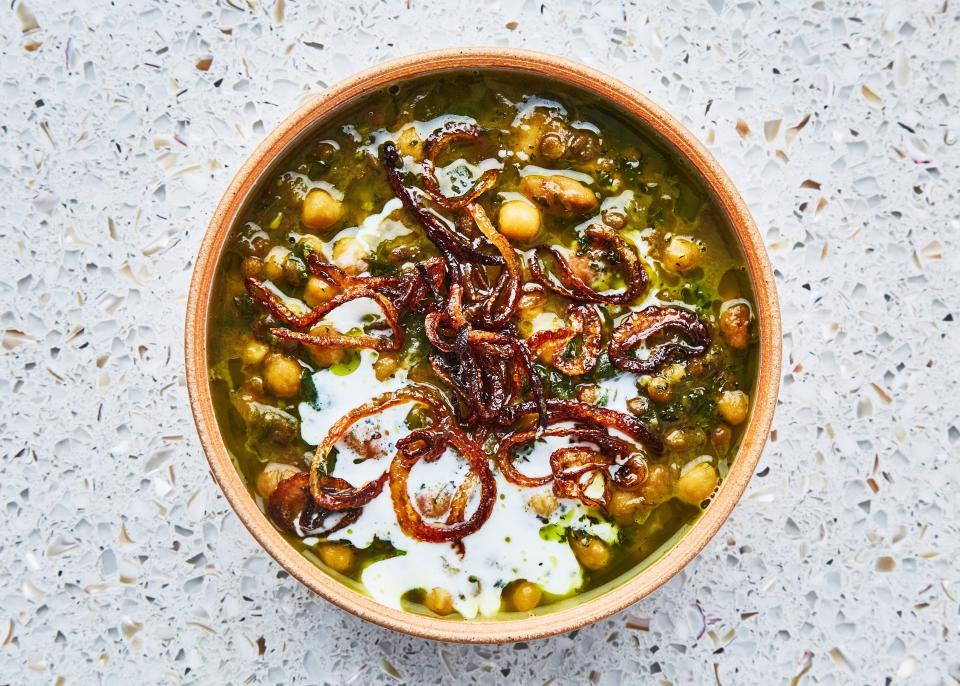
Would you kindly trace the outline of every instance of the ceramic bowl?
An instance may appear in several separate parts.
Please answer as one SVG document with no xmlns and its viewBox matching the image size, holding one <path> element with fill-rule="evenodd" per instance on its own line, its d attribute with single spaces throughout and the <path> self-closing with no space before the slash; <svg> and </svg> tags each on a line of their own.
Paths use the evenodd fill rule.
<svg viewBox="0 0 960 686">
<path fill-rule="evenodd" d="M 503 642 L 534 639 L 572 630 L 610 616 L 652 593 L 692 560 L 717 532 L 742 495 L 760 457 L 774 413 L 780 377 L 781 322 L 772 269 L 761 238 L 745 204 L 729 178 L 703 145 L 673 117 L 634 89 L 601 72 L 560 57 L 512 49 L 474 48 L 424 53 L 384 63 L 356 75 L 309 100 L 273 130 L 242 165 L 217 206 L 199 251 L 190 289 L 186 317 L 185 361 L 189 394 L 199 436 L 213 474 L 239 518 L 270 555 L 295 578 L 328 601 L 364 619 L 401 632 L 432 639 L 467 642 Z M 712 503 L 675 546 L 647 568 L 628 574 L 604 586 L 521 619 L 485 620 L 441 619 L 388 608 L 333 578 L 296 551 L 279 533 L 256 504 L 227 451 L 216 421 L 210 392 L 206 342 L 212 285 L 226 238 L 262 181 L 270 176 L 275 164 L 320 126 L 366 93 L 399 81 L 454 70 L 524 72 L 586 91 L 631 115 L 648 134 L 687 163 L 713 197 L 739 241 L 753 286 L 759 332 L 759 357 L 757 385 L 753 392 L 754 406 L 738 454 Z"/>
</svg>

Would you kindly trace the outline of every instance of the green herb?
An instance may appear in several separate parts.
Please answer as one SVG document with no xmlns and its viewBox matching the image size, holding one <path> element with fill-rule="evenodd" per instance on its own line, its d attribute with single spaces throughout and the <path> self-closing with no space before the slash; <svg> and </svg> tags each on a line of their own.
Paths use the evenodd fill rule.
<svg viewBox="0 0 960 686">
<path fill-rule="evenodd" d="M 317 402 L 318 394 L 314 379 L 314 375 L 309 372 L 302 373 L 301 382 L 301 397 L 303 401 L 315 407 Z"/>
<path fill-rule="evenodd" d="M 606 348 L 598 356 L 597 362 L 592 374 L 593 380 L 597 382 L 610 379 L 620 373 L 610 360 Z"/>
<path fill-rule="evenodd" d="M 343 360 L 333 365 L 329 368 L 332 373 L 338 376 L 345 376 L 350 374 L 356 370 L 359 366 L 361 358 L 359 352 L 355 349 L 346 349 L 346 354 Z"/>
</svg>

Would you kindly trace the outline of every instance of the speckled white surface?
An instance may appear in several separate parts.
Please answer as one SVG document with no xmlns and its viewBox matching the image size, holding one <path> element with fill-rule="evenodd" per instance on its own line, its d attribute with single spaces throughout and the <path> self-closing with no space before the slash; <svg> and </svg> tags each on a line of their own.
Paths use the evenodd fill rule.
<svg viewBox="0 0 960 686">
<path fill-rule="evenodd" d="M 960 8 L 947 0 L 864 4 L 834 0 L 791 2 L 426 2 L 260 2 L 28 2 L 0 8 L 0 336 L 0 683 L 21 684 L 474 682 L 736 684 L 951 684 L 960 682 L 960 402 L 958 396 L 960 117 Z M 308 94 L 377 61 L 434 46 L 481 43 L 546 49 L 582 60 L 632 83 L 682 118 L 710 147 L 743 191 L 772 253 L 783 305 L 785 369 L 774 434 L 744 501 L 705 552 L 666 587 L 623 614 L 571 635 L 504 647 L 463 647 L 411 639 L 370 626 L 311 596 L 261 551 L 228 508 L 208 474 L 188 410 L 181 353 L 185 297 L 192 261 L 212 209 L 238 164 L 266 132 Z"/>
</svg>

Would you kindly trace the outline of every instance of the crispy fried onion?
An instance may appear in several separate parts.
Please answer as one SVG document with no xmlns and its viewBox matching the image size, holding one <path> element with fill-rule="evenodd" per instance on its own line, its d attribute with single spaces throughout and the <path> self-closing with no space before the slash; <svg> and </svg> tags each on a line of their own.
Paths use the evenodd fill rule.
<svg viewBox="0 0 960 686">
<path fill-rule="evenodd" d="M 496 483 L 485 454 L 478 444 L 471 439 L 451 422 L 445 426 L 416 430 L 398 442 L 396 454 L 390 466 L 390 492 L 398 522 L 404 534 L 423 541 L 437 543 L 457 541 L 478 530 L 490 516 L 496 498 Z M 471 486 L 461 486 L 454 495 L 448 517 L 442 525 L 426 522 L 412 500 L 408 491 L 408 478 L 413 467 L 418 461 L 433 462 L 439 459 L 449 446 L 455 449 L 468 463 L 472 474 L 467 480 Z M 466 507 L 475 482 L 479 484 L 480 492 L 479 502 L 473 514 L 466 519 Z"/>
<path fill-rule="evenodd" d="M 430 297 L 444 280 L 445 264 L 438 257 L 419 264 L 397 277 L 351 277 L 335 265 L 323 262 L 315 252 L 307 257 L 308 267 L 313 275 L 340 290 L 333 298 L 302 314 L 296 313 L 262 281 L 254 277 L 245 279 L 246 290 L 252 299 L 284 323 L 296 329 L 308 329 L 338 307 L 349 301 L 364 298 L 372 299 L 382 311 L 386 325 L 391 331 L 391 337 L 364 335 L 355 336 L 336 332 L 317 334 L 277 327 L 270 330 L 274 335 L 313 346 L 366 348 L 382 351 L 396 351 L 402 347 L 404 338 L 399 322 L 402 313 L 422 309 L 424 300 Z"/>
<path fill-rule="evenodd" d="M 602 345 L 602 331 L 600 318 L 594 307 L 589 305 L 571 305 L 568 309 L 569 325 L 558 329 L 539 331 L 526 340 L 526 345 L 533 355 L 545 352 L 551 364 L 568 376 L 576 376 L 588 373 L 595 367 Z M 577 336 L 582 336 L 580 351 L 572 356 L 568 356 L 569 347 Z"/>
<path fill-rule="evenodd" d="M 481 195 L 495 185 L 501 172 L 495 169 L 485 171 L 475 183 L 462 195 L 451 198 L 441 193 L 436 177 L 436 160 L 445 148 L 455 142 L 475 143 L 483 139 L 485 133 L 477 125 L 463 122 L 449 122 L 429 135 L 424 143 L 423 148 L 424 159 L 422 164 L 424 188 L 430 196 L 432 201 L 445 210 L 452 211 L 460 210 L 477 199 Z"/>
<path fill-rule="evenodd" d="M 550 398 L 546 402 L 549 426 L 564 421 L 573 421 L 597 428 L 613 429 L 644 446 L 648 450 L 656 454 L 663 453 L 663 444 L 660 438 L 639 419 L 631 415 L 615 410 L 577 401 Z M 500 420 L 503 426 L 512 426 L 520 420 L 531 415 L 539 409 L 532 401 L 512 405 L 501 415 Z"/>
<path fill-rule="evenodd" d="M 520 298 L 522 282 L 521 264 L 516 252 L 505 236 L 497 231 L 481 206 L 471 202 L 467 206 L 467 210 L 484 237 L 497 248 L 504 260 L 498 280 L 484 302 L 480 323 L 487 328 L 501 329 L 508 323 L 515 312 Z"/>
<path fill-rule="evenodd" d="M 311 253 L 307 258 L 307 265 L 312 275 L 341 291 L 354 287 L 364 287 L 378 292 L 389 298 L 399 314 L 421 310 L 425 299 L 429 298 L 432 292 L 443 284 L 445 276 L 445 264 L 441 258 L 436 257 L 415 264 L 413 269 L 405 270 L 400 276 L 350 276 L 336 265 L 325 262 L 318 253 Z"/>
<path fill-rule="evenodd" d="M 492 422 L 498 418 L 510 404 L 520 398 L 526 381 L 543 426 L 546 420 L 546 406 L 541 379 L 525 346 L 512 332 L 494 332 L 474 328 L 465 320 L 460 301 L 461 288 L 454 283 L 446 310 L 428 314 L 425 319 L 425 333 L 433 348 L 428 356 L 433 370 L 451 389 L 460 402 L 462 420 L 468 425 Z"/>
<path fill-rule="evenodd" d="M 474 203 L 466 203 L 467 210 L 456 215 L 456 231 L 420 203 L 417 195 L 402 182 L 400 158 L 395 146 L 388 141 L 380 151 L 389 184 L 406 209 L 421 223 L 428 238 L 437 246 L 446 265 L 447 293 L 445 299 L 439 286 L 430 288 L 433 301 L 425 318 L 425 332 L 432 347 L 429 357 L 433 370 L 451 389 L 457 400 L 458 413 L 465 425 L 481 428 L 495 418 L 528 389 L 540 412 L 541 422 L 546 420 L 543 388 L 527 349 L 509 326 L 520 298 L 522 277 L 520 260 L 509 242 L 495 229 L 482 208 Z M 430 149 L 448 139 L 473 139 L 480 135 L 479 129 L 454 129 L 447 131 L 447 138 L 438 137 Z M 495 284 L 491 285 L 487 269 L 492 265 L 500 268 Z M 500 254 L 493 255 L 483 250 L 492 245 Z M 480 233 L 472 242 L 467 236 L 475 231 Z"/>
<path fill-rule="evenodd" d="M 610 435 L 605 429 L 577 427 L 559 427 L 546 430 L 541 434 L 535 431 L 526 431 L 513 434 L 504 439 L 499 446 L 496 458 L 498 468 L 507 480 L 519 486 L 532 487 L 553 483 L 553 492 L 558 497 L 579 499 L 585 505 L 604 509 L 608 506 L 612 492 L 611 481 L 627 491 L 641 487 L 646 478 L 646 461 L 636 445 L 624 439 Z M 568 437 L 573 445 L 554 450 L 550 457 L 551 474 L 539 476 L 528 476 L 519 471 L 514 463 L 514 452 L 517 447 L 533 442 L 540 437 Z M 595 493 L 599 481 L 600 493 Z"/>
<path fill-rule="evenodd" d="M 329 313 L 345 303 L 356 299 L 367 298 L 377 303 L 384 315 L 385 320 L 391 331 L 391 337 L 375 336 L 364 334 L 354 336 L 334 331 L 322 334 L 315 334 L 278 327 L 272 328 L 271 333 L 278 337 L 297 341 L 310 346 L 368 348 L 380 351 L 396 351 L 402 347 L 404 339 L 403 331 L 399 323 L 396 309 L 388 298 L 369 288 L 357 286 L 351 287 L 302 315 L 296 315 L 275 295 L 256 279 L 248 276 L 247 283 L 248 291 L 255 300 L 275 314 L 282 321 L 298 328 L 307 328 L 318 322 Z"/>
<path fill-rule="evenodd" d="M 391 407 L 412 402 L 424 405 L 432 411 L 435 423 L 446 425 L 450 422 L 451 412 L 448 404 L 436 389 L 422 384 L 411 384 L 399 390 L 385 393 L 350 411 L 335 423 L 315 451 L 310 470 L 309 490 L 314 502 L 319 506 L 331 510 L 339 510 L 362 507 L 374 499 L 381 491 L 388 478 L 388 471 L 386 466 L 381 476 L 356 488 L 342 479 L 333 477 L 326 473 L 327 458 L 333 448 L 351 429 L 355 423 L 365 418 L 379 413 Z"/>
<path fill-rule="evenodd" d="M 400 199 L 403 206 L 423 227 L 427 236 L 435 245 L 448 262 L 454 259 L 488 265 L 503 265 L 503 257 L 499 255 L 491 255 L 483 252 L 463 235 L 451 228 L 439 216 L 428 210 L 420 203 L 413 189 L 405 185 L 402 176 L 402 159 L 394 143 L 388 141 L 381 147 L 381 156 L 388 182 L 394 194 Z"/>
<path fill-rule="evenodd" d="M 657 371 L 670 361 L 700 356 L 706 353 L 710 347 L 711 336 L 706 324 L 692 311 L 674 306 L 649 306 L 638 312 L 631 313 L 612 332 L 608 352 L 611 362 L 619 369 L 639 374 L 649 374 Z M 676 333 L 686 338 L 687 342 L 665 342 L 653 348 L 644 360 L 630 354 L 636 347 L 644 343 L 652 336 L 663 333 Z"/>
<path fill-rule="evenodd" d="M 310 494 L 309 475 L 305 472 L 299 472 L 281 481 L 269 499 L 268 504 L 269 513 L 274 522 L 289 532 L 300 537 L 310 536 L 325 537 L 351 524 L 358 519 L 361 510 L 357 508 L 346 508 L 336 511 L 318 506 Z M 336 518 L 333 524 L 327 526 L 327 519 L 332 516 Z"/>
<path fill-rule="evenodd" d="M 575 301 L 601 303 L 616 305 L 626 305 L 632 302 L 646 291 L 648 284 L 647 273 L 634 248 L 613 230 L 596 225 L 591 225 L 586 229 L 585 236 L 602 247 L 600 253 L 607 259 L 611 266 L 618 266 L 622 268 L 626 285 L 621 292 L 599 292 L 583 280 L 575 271 L 568 260 L 558 248 L 551 246 L 538 246 L 529 260 L 531 275 L 545 287 L 554 292 Z M 554 258 L 557 268 L 555 279 L 546 272 L 542 257 L 549 254 Z"/>
</svg>

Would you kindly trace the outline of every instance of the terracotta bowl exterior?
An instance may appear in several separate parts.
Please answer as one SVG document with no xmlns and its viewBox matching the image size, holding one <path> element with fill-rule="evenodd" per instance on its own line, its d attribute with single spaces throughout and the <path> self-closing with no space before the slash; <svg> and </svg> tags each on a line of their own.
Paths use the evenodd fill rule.
<svg viewBox="0 0 960 686">
<path fill-rule="evenodd" d="M 743 493 L 759 459 L 771 425 L 779 387 L 781 358 L 781 322 L 772 268 L 754 221 L 732 182 L 704 146 L 672 116 L 632 88 L 603 73 L 560 57 L 515 49 L 473 48 L 423 53 L 377 65 L 327 90 L 300 107 L 265 138 L 238 171 L 217 207 L 202 242 L 191 283 L 186 314 L 185 363 L 190 400 L 200 439 L 212 472 L 238 517 L 265 549 L 287 571 L 321 597 L 359 617 L 391 629 L 430 639 L 475 643 L 529 640 L 570 631 L 610 616 L 652 593 L 695 557 L 720 528 Z M 649 133 L 686 160 L 714 198 L 738 238 L 754 289 L 759 332 L 759 363 L 753 410 L 733 466 L 710 506 L 676 545 L 650 566 L 617 585 L 522 619 L 482 620 L 442 619 L 391 609 L 340 582 L 299 554 L 260 511 L 227 451 L 215 417 L 208 378 L 207 327 L 212 285 L 224 243 L 247 202 L 277 159 L 282 157 L 320 124 L 369 91 L 395 82 L 432 73 L 463 69 L 515 71 L 538 75 L 575 86 L 610 102 L 642 122 Z"/>
</svg>

